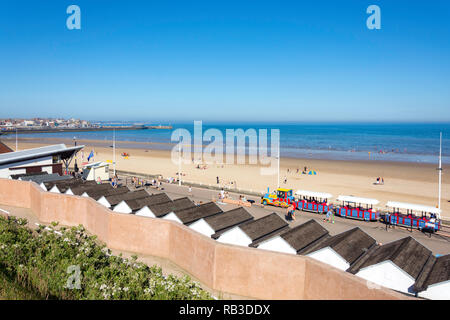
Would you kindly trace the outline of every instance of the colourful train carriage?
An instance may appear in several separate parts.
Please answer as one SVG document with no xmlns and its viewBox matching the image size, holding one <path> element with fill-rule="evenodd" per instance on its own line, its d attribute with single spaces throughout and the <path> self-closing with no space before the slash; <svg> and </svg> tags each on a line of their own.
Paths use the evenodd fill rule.
<svg viewBox="0 0 450 320">
<path fill-rule="evenodd" d="M 388 201 L 386 206 L 392 209 L 392 211 L 384 215 L 384 222 L 390 225 L 400 226 L 410 228 L 415 228 L 424 231 L 435 232 L 441 229 L 440 214 L 441 210 L 435 207 L 400 202 Z M 400 210 L 403 209 L 403 212 Z"/>
<path fill-rule="evenodd" d="M 377 221 L 380 216 L 379 212 L 372 207 L 380 202 L 375 199 L 355 197 L 353 196 L 344 196 L 340 195 L 337 200 L 342 202 L 342 205 L 336 208 L 336 215 L 347 218 L 369 221 Z"/>
<path fill-rule="evenodd" d="M 291 189 L 279 188 L 277 190 L 272 192 L 273 193 L 269 193 L 269 188 L 267 193 L 261 197 L 261 203 L 264 205 L 271 205 L 285 208 L 291 206 L 289 205 L 294 205 L 295 210 L 297 208 L 297 204 L 293 195 L 293 190 Z"/>
<path fill-rule="evenodd" d="M 328 200 L 332 198 L 332 194 L 328 193 L 317 192 L 304 190 L 298 190 L 295 194 L 297 201 L 297 209 L 304 211 L 317 213 L 321 214 L 326 213 L 333 208 L 332 204 L 329 204 Z"/>
</svg>

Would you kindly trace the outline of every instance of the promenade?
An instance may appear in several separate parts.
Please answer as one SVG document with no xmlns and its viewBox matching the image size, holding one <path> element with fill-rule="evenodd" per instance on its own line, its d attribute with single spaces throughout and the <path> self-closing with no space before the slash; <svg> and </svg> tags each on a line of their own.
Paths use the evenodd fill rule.
<svg viewBox="0 0 450 320">
<path fill-rule="evenodd" d="M 336 216 L 334 224 L 322 221 L 325 216 L 313 213 L 300 211 L 296 211 L 296 220 L 289 223 L 291 228 L 301 224 L 311 219 L 315 220 L 330 232 L 332 236 L 355 227 L 359 227 L 379 242 L 384 244 L 393 241 L 409 236 L 411 236 L 428 248 L 435 254 L 450 254 L 450 237 L 446 236 L 445 230 L 450 231 L 449 229 L 444 226 L 444 231 L 436 234 L 425 234 L 414 228 L 412 232 L 408 229 L 399 227 L 386 229 L 386 225 L 380 222 L 368 222 L 343 218 Z M 163 182 L 162 186 L 167 194 L 173 199 L 184 197 L 188 197 L 197 203 L 210 201 L 218 199 L 219 191 L 205 188 L 192 187 L 192 192 L 189 194 L 189 187 L 185 185 L 172 184 Z M 284 209 L 272 206 L 262 206 L 260 203 L 260 197 L 248 195 L 245 197 L 256 202 L 250 208 L 246 208 L 255 218 L 259 218 L 274 212 L 284 219 L 286 210 Z M 237 207 L 237 205 L 217 203 L 221 209 L 228 211 Z M 237 200 L 240 194 L 229 191 L 230 198 Z M 152 187 L 146 187 L 153 192 L 157 191 Z M 125 176 L 122 176 L 122 182 L 125 182 Z"/>
</svg>

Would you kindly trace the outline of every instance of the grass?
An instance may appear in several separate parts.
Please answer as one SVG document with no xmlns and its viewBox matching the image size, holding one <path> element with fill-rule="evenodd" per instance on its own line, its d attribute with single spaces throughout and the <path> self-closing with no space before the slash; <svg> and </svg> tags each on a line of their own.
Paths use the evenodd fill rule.
<svg viewBox="0 0 450 320">
<path fill-rule="evenodd" d="M 40 295 L 28 289 L 23 287 L 17 283 L 14 279 L 5 272 L 5 270 L 0 270 L 0 300 L 37 300 L 44 299 Z"/>
</svg>

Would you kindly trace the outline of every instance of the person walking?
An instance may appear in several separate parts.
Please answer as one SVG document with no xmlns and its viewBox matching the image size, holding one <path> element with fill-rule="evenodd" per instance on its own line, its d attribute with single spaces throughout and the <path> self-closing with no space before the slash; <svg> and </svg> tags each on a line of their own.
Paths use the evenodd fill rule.
<svg viewBox="0 0 450 320">
<path fill-rule="evenodd" d="M 192 195 L 192 188 L 193 187 L 189 186 L 188 191 L 189 195 Z"/>
</svg>

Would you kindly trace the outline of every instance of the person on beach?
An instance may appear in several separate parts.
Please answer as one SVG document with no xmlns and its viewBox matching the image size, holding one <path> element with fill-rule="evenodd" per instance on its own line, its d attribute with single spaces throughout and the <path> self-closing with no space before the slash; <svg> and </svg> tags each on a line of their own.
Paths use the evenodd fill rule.
<svg viewBox="0 0 450 320">
<path fill-rule="evenodd" d="M 192 194 L 192 187 L 190 186 L 189 185 L 188 192 L 191 196 Z"/>
<path fill-rule="evenodd" d="M 216 179 L 218 185 L 219 183 L 219 177 L 217 175 Z"/>
</svg>

